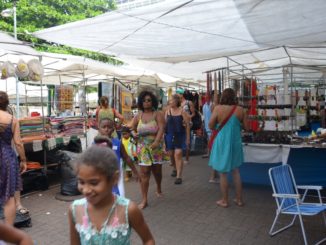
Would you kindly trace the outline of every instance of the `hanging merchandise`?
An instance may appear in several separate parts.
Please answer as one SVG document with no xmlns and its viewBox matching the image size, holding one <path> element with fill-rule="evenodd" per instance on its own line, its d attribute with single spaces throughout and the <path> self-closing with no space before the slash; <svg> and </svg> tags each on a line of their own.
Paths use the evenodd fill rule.
<svg viewBox="0 0 326 245">
<path fill-rule="evenodd" d="M 6 79 L 10 77 L 14 77 L 15 75 L 15 68 L 13 64 L 9 61 L 5 61 L 7 62 L 4 62 L 1 68 L 1 79 Z"/>
<path fill-rule="evenodd" d="M 16 76 L 23 79 L 27 77 L 28 77 L 29 73 L 29 70 L 28 65 L 25 61 L 21 60 L 19 60 L 17 65 L 15 71 Z"/>
<path fill-rule="evenodd" d="M 80 111 L 82 114 L 86 114 L 87 113 L 86 102 L 86 96 L 85 87 L 80 87 L 78 93 L 78 102 L 80 110 Z"/>
<path fill-rule="evenodd" d="M 55 89 L 55 94 L 56 108 L 59 112 L 63 112 L 67 110 L 73 110 L 73 101 L 74 93 L 73 86 L 67 85 L 62 85 L 60 86 L 56 86 Z"/>
<path fill-rule="evenodd" d="M 124 118 L 125 122 L 129 122 L 131 121 L 133 116 L 131 106 L 132 108 L 132 95 L 129 91 L 125 91 L 125 90 L 121 92 L 122 108 L 122 114 Z"/>
<path fill-rule="evenodd" d="M 172 88 L 170 87 L 167 92 L 168 96 L 167 95 L 169 101 L 172 97 Z"/>
<path fill-rule="evenodd" d="M 33 81 L 41 81 L 43 77 L 44 71 L 43 67 L 39 60 L 37 59 L 33 59 L 28 62 L 29 74 L 29 78 Z"/>
</svg>

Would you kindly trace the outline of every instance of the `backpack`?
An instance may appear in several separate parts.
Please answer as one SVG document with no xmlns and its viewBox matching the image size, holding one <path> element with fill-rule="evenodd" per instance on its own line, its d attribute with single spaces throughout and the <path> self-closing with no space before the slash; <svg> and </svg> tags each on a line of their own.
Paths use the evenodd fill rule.
<svg viewBox="0 0 326 245">
<path fill-rule="evenodd" d="M 202 119 L 200 114 L 196 109 L 195 111 L 195 115 L 196 116 L 192 117 L 192 125 L 191 130 L 197 130 L 201 128 L 202 126 Z"/>
</svg>

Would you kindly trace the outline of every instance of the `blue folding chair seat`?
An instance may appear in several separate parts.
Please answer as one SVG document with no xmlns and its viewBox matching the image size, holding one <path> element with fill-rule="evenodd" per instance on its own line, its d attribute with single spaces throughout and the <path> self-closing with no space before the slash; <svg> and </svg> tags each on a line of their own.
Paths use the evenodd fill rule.
<svg viewBox="0 0 326 245">
<path fill-rule="evenodd" d="M 282 165 L 275 167 L 269 169 L 269 175 L 273 190 L 273 195 L 275 198 L 277 206 L 276 215 L 269 233 L 272 236 L 277 234 L 291 227 L 294 223 L 297 217 L 299 218 L 301 229 L 303 235 L 304 243 L 307 245 L 307 239 L 302 218 L 302 216 L 310 216 L 317 215 L 322 213 L 325 226 L 326 226 L 326 217 L 325 219 L 326 204 L 323 204 L 322 199 L 320 192 L 322 188 L 321 186 L 297 186 L 290 165 Z M 275 231 L 274 232 L 274 228 L 278 219 L 281 214 L 285 214 L 294 216 L 291 223 Z M 319 203 L 309 203 L 303 202 L 309 190 L 314 190 L 318 193 Z M 299 194 L 298 189 L 303 189 L 305 191 L 302 197 Z M 320 244 L 326 241 L 326 237 L 316 243 L 316 244 Z"/>
</svg>

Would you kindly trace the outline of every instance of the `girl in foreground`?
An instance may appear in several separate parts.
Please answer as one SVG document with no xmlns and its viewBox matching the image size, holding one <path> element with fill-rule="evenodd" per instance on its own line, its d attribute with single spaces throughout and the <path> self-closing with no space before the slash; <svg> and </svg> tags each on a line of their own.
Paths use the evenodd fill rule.
<svg viewBox="0 0 326 245">
<path fill-rule="evenodd" d="M 72 245 L 79 244 L 98 244 L 102 245 L 109 244 L 125 245 L 130 244 L 131 227 L 135 230 L 142 240 L 143 244 L 150 245 L 155 244 L 153 237 L 145 221 L 141 212 L 136 204 L 123 197 L 113 194 L 112 189 L 117 183 L 119 178 L 119 174 L 117 158 L 114 152 L 109 148 L 97 146 L 91 146 L 77 159 L 76 164 L 78 179 L 78 188 L 85 198 L 74 201 L 69 210 L 70 238 Z"/>
</svg>

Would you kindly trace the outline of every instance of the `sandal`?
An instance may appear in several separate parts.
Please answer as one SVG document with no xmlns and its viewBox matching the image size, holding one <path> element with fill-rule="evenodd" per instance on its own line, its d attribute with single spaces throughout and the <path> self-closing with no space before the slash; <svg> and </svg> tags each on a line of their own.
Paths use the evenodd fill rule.
<svg viewBox="0 0 326 245">
<path fill-rule="evenodd" d="M 233 202 L 239 207 L 243 207 L 244 205 L 245 204 L 241 201 L 236 200 L 238 199 L 233 199 Z"/>
<path fill-rule="evenodd" d="M 177 175 L 177 171 L 175 170 L 173 170 L 171 174 L 171 177 L 176 177 Z"/>
<path fill-rule="evenodd" d="M 175 182 L 173 182 L 177 185 L 182 184 L 182 179 L 180 178 L 176 178 Z"/>
<path fill-rule="evenodd" d="M 226 208 L 228 207 L 228 203 L 227 203 L 222 200 L 220 200 L 216 202 L 217 205 L 221 207 Z"/>
<path fill-rule="evenodd" d="M 17 209 L 17 212 L 22 215 L 25 215 L 29 213 L 29 210 L 28 209 L 24 207 L 21 207 Z"/>
</svg>

